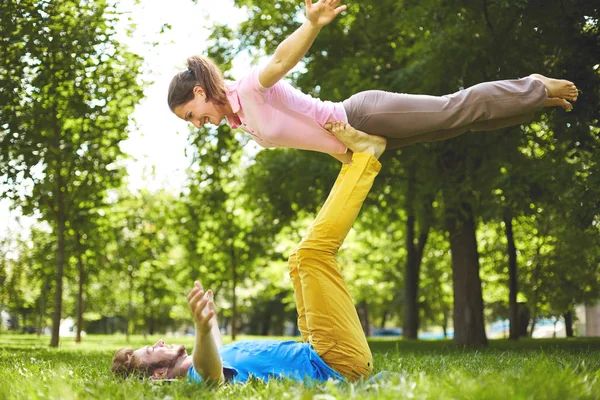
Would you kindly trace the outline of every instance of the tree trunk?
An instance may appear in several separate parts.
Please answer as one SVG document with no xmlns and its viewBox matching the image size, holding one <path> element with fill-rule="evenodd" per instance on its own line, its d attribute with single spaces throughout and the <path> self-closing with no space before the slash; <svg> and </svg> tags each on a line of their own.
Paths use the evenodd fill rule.
<svg viewBox="0 0 600 400">
<path fill-rule="evenodd" d="M 133 265 L 128 267 L 128 278 L 129 282 L 128 293 L 128 309 L 127 313 L 126 334 L 126 342 L 129 343 L 130 339 L 130 331 L 132 328 L 131 322 L 133 318 L 133 306 L 132 302 L 133 292 L 133 275 L 134 269 Z"/>
<path fill-rule="evenodd" d="M 563 315 L 565 322 L 566 336 L 568 337 L 572 337 L 574 336 L 573 327 L 573 315 L 572 311 L 568 311 Z"/>
<path fill-rule="evenodd" d="M 57 224 L 57 231 L 58 241 L 56 267 L 57 266 L 55 281 L 55 294 L 54 309 L 52 325 L 52 333 L 50 345 L 52 347 L 58 347 L 59 343 L 59 331 L 61 319 L 63 279 L 64 271 L 65 247 L 65 217 L 63 200 L 61 191 L 59 190 L 57 194 L 58 203 Z M 59 189 L 62 185 L 58 185 Z"/>
<path fill-rule="evenodd" d="M 25 309 L 24 308 L 21 310 L 22 328 L 22 332 L 24 333 L 26 332 L 26 328 L 28 325 L 27 317 L 27 313 Z"/>
<path fill-rule="evenodd" d="M 419 274 L 419 266 L 416 260 L 415 235 L 415 219 L 414 202 L 415 192 L 414 188 L 415 184 L 415 175 L 414 166 L 411 164 L 408 169 L 406 200 L 406 205 L 405 209 L 407 213 L 406 230 L 406 241 L 405 245 L 407 253 L 404 284 L 404 300 L 403 337 L 406 339 L 417 339 L 419 321 L 418 298 Z"/>
<path fill-rule="evenodd" d="M 530 309 L 525 302 L 518 303 L 519 319 L 519 337 L 528 337 L 528 329 L 530 321 Z"/>
<path fill-rule="evenodd" d="M 268 306 L 266 312 L 262 313 L 263 315 L 262 320 L 261 335 L 263 336 L 267 336 L 269 335 L 270 327 L 271 327 L 272 315 L 271 311 Z"/>
<path fill-rule="evenodd" d="M 407 253 L 406 260 L 406 270 L 404 276 L 404 322 L 402 328 L 402 336 L 406 339 L 417 339 L 419 331 L 419 277 L 421 269 L 421 262 L 429 234 L 429 227 L 425 227 L 419 236 L 417 243 L 415 243 L 415 225 L 416 219 L 413 215 L 409 215 L 406 221 L 406 249 Z"/>
<path fill-rule="evenodd" d="M 150 315 L 149 317 L 148 324 L 148 332 L 150 336 L 154 335 L 155 331 L 155 320 L 154 315 Z"/>
<path fill-rule="evenodd" d="M 369 336 L 370 334 L 370 330 L 369 328 L 370 326 L 368 308 L 368 303 L 364 300 L 359 303 L 358 307 L 359 309 L 359 313 L 358 313 L 362 328 L 365 335 L 365 336 Z"/>
<path fill-rule="evenodd" d="M 407 255 L 405 271 L 404 300 L 403 338 L 407 339 L 417 339 L 419 321 L 418 298 L 419 274 L 419 266 L 416 259 L 415 248 L 415 217 L 412 209 L 407 209 L 408 214 L 406 225 L 406 245 Z M 409 185 L 408 193 L 412 192 Z"/>
<path fill-rule="evenodd" d="M 536 322 L 538 315 L 538 307 L 537 307 L 539 287 L 539 277 L 541 269 L 539 261 L 536 265 L 534 272 L 534 279 L 533 279 L 535 287 L 532 294 L 532 320 L 529 335 L 529 337 L 533 337 L 534 329 L 535 331 Z M 539 248 L 538 251 L 539 254 Z"/>
<path fill-rule="evenodd" d="M 416 231 L 415 227 L 416 223 L 414 198 L 415 188 L 415 173 L 414 168 L 410 168 L 408 172 L 408 185 L 406 201 L 406 210 L 408 215 L 406 225 L 406 244 L 407 256 L 405 272 L 404 293 L 404 304 L 403 337 L 406 339 L 417 339 L 419 326 L 419 306 L 418 299 L 419 287 L 420 267 L 425 244 L 427 240 L 429 228 L 422 226 L 418 241 L 416 243 Z"/>
<path fill-rule="evenodd" d="M 483 315 L 483 304 L 481 284 L 479 273 L 479 257 L 477 249 L 475 223 L 472 208 L 468 203 L 461 203 L 459 209 L 447 209 L 447 214 L 454 216 L 447 219 L 452 257 L 454 303 L 454 342 L 459 345 L 476 346 L 482 346 L 487 345 Z"/>
<path fill-rule="evenodd" d="M 541 286 L 541 281 L 540 283 L 542 269 L 539 259 L 541 252 L 542 247 L 544 246 L 545 242 L 546 229 L 544 229 L 543 232 L 539 232 L 538 236 L 542 238 L 536 250 L 536 255 L 534 259 L 536 263 L 534 270 L 532 279 L 534 287 L 532 294 L 531 306 L 532 310 L 531 315 L 532 320 L 529 335 L 529 337 L 533 337 L 533 335 L 535 328 L 536 322 L 538 315 L 538 307 L 537 307 L 539 295 L 539 291 Z"/>
<path fill-rule="evenodd" d="M 81 342 L 81 335 L 83 323 L 84 300 L 83 296 L 84 286 L 84 273 L 83 262 L 82 258 L 81 251 L 78 251 L 78 286 L 77 309 L 77 325 L 76 342 L 79 343 Z M 79 241 L 79 238 L 76 239 Z"/>
<path fill-rule="evenodd" d="M 442 323 L 443 335 L 444 339 L 447 339 L 447 335 L 448 319 L 448 314 L 446 310 L 444 310 L 443 313 L 443 319 Z"/>
<path fill-rule="evenodd" d="M 62 297 L 65 256 L 65 236 L 67 213 L 65 201 L 65 196 L 67 196 L 66 184 L 63 179 L 62 172 L 62 159 L 60 151 L 57 156 L 57 159 L 53 160 L 56 164 L 54 167 L 55 181 L 56 183 L 54 187 L 56 202 L 56 211 L 55 216 L 56 218 L 57 248 L 55 284 L 55 292 L 54 311 L 52 319 L 52 330 L 50 346 L 55 347 L 59 346 L 60 327 L 62 312 Z M 52 131 L 57 142 L 60 142 L 61 128 L 59 124 L 57 102 L 52 103 Z M 57 89 L 58 85 L 54 80 L 50 90 L 54 93 Z M 52 57 L 54 62 L 54 53 Z"/>
<path fill-rule="evenodd" d="M 537 316 L 537 308 L 535 305 L 532 314 L 532 320 L 530 329 L 529 333 L 529 337 L 532 338 L 535 329 Z"/>
<path fill-rule="evenodd" d="M 298 321 L 298 319 L 296 315 L 294 315 L 292 321 L 294 327 L 293 336 L 298 336 L 299 332 Z"/>
<path fill-rule="evenodd" d="M 236 296 L 237 278 L 238 280 L 237 273 L 235 251 L 233 241 L 232 241 L 230 249 L 231 254 L 232 268 L 232 316 L 231 325 L 232 341 L 235 341 L 237 334 L 237 302 Z"/>
<path fill-rule="evenodd" d="M 237 282 L 236 269 L 234 265 L 233 267 L 232 292 L 232 314 L 231 325 L 232 341 L 236 341 L 237 331 L 237 309 L 236 304 L 237 306 L 236 291 Z"/>
<path fill-rule="evenodd" d="M 44 317 L 46 310 L 46 297 L 50 288 L 49 287 L 49 282 L 46 278 L 43 283 L 40 298 L 40 303 L 39 312 L 36 330 L 38 338 L 40 337 L 42 332 L 43 327 L 42 325 Z"/>
<path fill-rule="evenodd" d="M 144 324 L 143 333 L 144 341 L 147 338 L 149 325 L 148 314 L 150 312 L 149 308 L 148 293 L 148 286 L 149 286 L 147 281 L 145 281 L 142 289 L 143 297 L 143 320 Z"/>
<path fill-rule="evenodd" d="M 517 299 L 518 290 L 517 279 L 517 255 L 513 232 L 512 219 L 512 214 L 511 210 L 507 208 L 505 211 L 504 218 L 508 246 L 509 268 L 509 318 L 510 324 L 509 335 L 509 339 L 514 340 L 519 340 L 519 319 Z"/>
<path fill-rule="evenodd" d="M 386 322 L 389 314 L 389 312 L 386 308 L 383 313 L 381 319 L 380 325 L 380 329 L 384 329 L 385 327 Z"/>
</svg>

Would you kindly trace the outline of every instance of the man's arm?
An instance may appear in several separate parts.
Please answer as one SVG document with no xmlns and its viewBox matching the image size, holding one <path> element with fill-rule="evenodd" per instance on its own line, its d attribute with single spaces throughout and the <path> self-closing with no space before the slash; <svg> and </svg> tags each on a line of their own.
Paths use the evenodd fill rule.
<svg viewBox="0 0 600 400">
<path fill-rule="evenodd" d="M 193 364 L 195 369 L 199 373 L 203 380 L 220 383 L 224 382 L 224 377 L 223 373 L 222 360 L 219 354 L 217 345 L 211 332 L 201 333 L 199 332 L 197 324 L 196 333 L 195 345 L 193 353 Z"/>
<path fill-rule="evenodd" d="M 210 290 L 205 293 L 200 283 L 197 280 L 194 287 L 188 295 L 188 304 L 194 318 L 196 331 L 195 344 L 192 360 L 195 369 L 205 381 L 213 381 L 219 383 L 224 381 L 222 361 L 218 351 L 221 341 L 220 332 L 218 332 L 218 344 L 214 330 L 218 330 L 218 325 L 216 322 L 216 308 L 214 304 L 213 296 Z"/>
<path fill-rule="evenodd" d="M 314 4 L 309 0 L 305 0 L 307 20 L 291 35 L 279 44 L 272 58 L 259 75 L 259 82 L 263 87 L 268 88 L 272 86 L 287 74 L 304 56 L 314 41 L 321 28 L 329 23 L 340 13 L 346 9 L 345 5 L 335 8 L 341 0 L 319 0 Z"/>
<path fill-rule="evenodd" d="M 207 305 L 210 311 L 214 311 L 213 319 L 211 323 L 212 327 L 211 328 L 211 333 L 218 349 L 222 346 L 222 337 L 217 318 L 216 308 L 214 304 L 213 293 L 211 290 L 207 290 L 207 295 L 210 296 L 210 301 Z"/>
</svg>

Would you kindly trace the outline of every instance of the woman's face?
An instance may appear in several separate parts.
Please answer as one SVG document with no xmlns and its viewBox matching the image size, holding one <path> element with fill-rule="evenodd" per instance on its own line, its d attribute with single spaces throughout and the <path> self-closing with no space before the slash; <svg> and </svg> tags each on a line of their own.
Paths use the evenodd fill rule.
<svg viewBox="0 0 600 400">
<path fill-rule="evenodd" d="M 174 112 L 180 118 L 193 124 L 196 128 L 200 128 L 208 123 L 218 126 L 225 115 L 224 106 L 215 105 L 212 101 L 206 102 L 206 95 L 200 86 L 196 86 L 194 89 L 194 98 L 185 104 L 175 107 Z"/>
</svg>

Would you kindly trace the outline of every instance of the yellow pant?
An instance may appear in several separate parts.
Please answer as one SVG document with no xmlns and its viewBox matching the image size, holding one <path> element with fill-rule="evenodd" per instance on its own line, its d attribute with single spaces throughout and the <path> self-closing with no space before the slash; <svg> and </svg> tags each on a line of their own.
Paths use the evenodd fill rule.
<svg viewBox="0 0 600 400">
<path fill-rule="evenodd" d="M 367 378 L 373 371 L 373 359 L 353 302 L 336 261 L 336 254 L 353 224 L 380 168 L 381 164 L 371 155 L 363 153 L 354 153 L 352 163 L 343 166 L 327 200 L 305 236 L 289 257 L 290 276 L 293 282 L 298 314 L 298 325 L 304 342 L 310 342 L 314 349 L 327 364 L 347 379 L 354 380 L 362 377 Z"/>
</svg>

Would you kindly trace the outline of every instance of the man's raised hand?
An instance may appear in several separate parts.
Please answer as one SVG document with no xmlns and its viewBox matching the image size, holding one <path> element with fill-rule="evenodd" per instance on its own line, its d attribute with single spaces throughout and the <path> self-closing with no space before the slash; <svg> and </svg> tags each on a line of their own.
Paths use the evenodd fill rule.
<svg viewBox="0 0 600 400">
<path fill-rule="evenodd" d="M 216 314 L 216 308 L 214 302 L 213 294 L 211 290 L 205 292 L 204 289 L 199 281 L 194 281 L 194 288 L 189 293 L 187 297 L 188 299 L 188 304 L 196 325 L 196 331 L 201 334 L 206 334 L 210 332 L 213 324 L 213 318 Z"/>
</svg>

